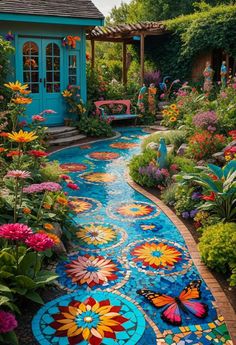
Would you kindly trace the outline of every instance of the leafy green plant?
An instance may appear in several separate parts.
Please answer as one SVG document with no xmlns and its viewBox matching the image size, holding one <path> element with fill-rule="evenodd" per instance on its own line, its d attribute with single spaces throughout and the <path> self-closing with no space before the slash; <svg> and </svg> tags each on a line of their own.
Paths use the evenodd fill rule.
<svg viewBox="0 0 236 345">
<path fill-rule="evenodd" d="M 188 175 L 178 176 L 178 180 L 182 180 L 186 183 L 192 181 L 203 187 L 203 198 L 206 202 L 198 208 L 201 210 L 209 211 L 210 213 L 219 217 L 224 222 L 236 220 L 236 160 L 230 161 L 227 165 L 222 168 L 215 165 L 210 164 L 206 167 L 201 167 L 202 171 L 201 173 L 196 173 Z"/>
<path fill-rule="evenodd" d="M 183 130 L 174 130 L 176 131 L 171 130 L 169 131 L 153 133 L 147 137 L 143 139 L 142 144 L 142 149 L 144 150 L 147 146 L 149 143 L 153 142 L 158 144 L 161 138 L 164 138 L 167 145 L 169 144 L 173 144 L 176 150 L 182 143 L 184 143 L 186 140 L 186 132 Z"/>
<path fill-rule="evenodd" d="M 129 169 L 130 175 L 134 181 L 143 186 L 151 187 L 156 185 L 156 181 L 152 178 L 151 178 L 146 175 L 144 175 L 140 174 L 140 168 L 147 167 L 151 161 L 156 161 L 157 155 L 155 151 L 150 149 L 146 149 L 142 154 L 137 155 L 133 157 L 132 158 L 129 164 Z"/>
<path fill-rule="evenodd" d="M 232 270 L 231 283 L 233 286 L 236 282 L 235 281 L 236 253 L 235 249 L 236 245 L 236 223 L 218 223 L 203 229 L 203 233 L 199 243 L 199 248 L 202 259 L 208 267 L 220 272 L 226 273 Z"/>
<path fill-rule="evenodd" d="M 175 156 L 173 162 L 173 163 L 177 164 L 181 173 L 194 173 L 198 171 L 198 169 L 196 167 L 196 162 L 191 159 L 184 156 Z"/>
<path fill-rule="evenodd" d="M 166 189 L 162 191 L 161 196 L 161 197 L 165 204 L 172 206 L 175 204 L 176 200 L 176 195 L 178 188 L 178 184 L 174 183 L 173 183 L 168 186 L 167 187 Z"/>
<path fill-rule="evenodd" d="M 114 133 L 109 121 L 101 118 L 98 116 L 83 116 L 79 122 L 78 123 L 78 128 L 80 132 L 92 137 L 111 137 Z"/>
<path fill-rule="evenodd" d="M 59 177 L 65 173 L 65 171 L 59 167 L 59 162 L 55 161 L 52 162 L 47 162 L 42 168 L 41 166 L 39 173 L 40 171 L 41 179 L 44 181 L 60 182 L 61 178 Z"/>
</svg>

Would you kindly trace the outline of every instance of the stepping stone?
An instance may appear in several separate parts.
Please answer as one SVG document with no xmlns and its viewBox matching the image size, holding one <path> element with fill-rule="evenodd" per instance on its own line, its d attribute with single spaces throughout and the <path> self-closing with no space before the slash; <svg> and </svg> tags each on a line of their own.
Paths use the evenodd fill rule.
<svg viewBox="0 0 236 345">
<path fill-rule="evenodd" d="M 70 137 L 65 138 L 61 138 L 50 140 L 48 141 L 50 142 L 48 142 L 50 146 L 55 146 L 53 145 L 57 146 L 70 145 L 70 144 L 75 142 L 86 138 L 86 136 L 81 134 L 79 135 L 78 135 Z"/>
</svg>

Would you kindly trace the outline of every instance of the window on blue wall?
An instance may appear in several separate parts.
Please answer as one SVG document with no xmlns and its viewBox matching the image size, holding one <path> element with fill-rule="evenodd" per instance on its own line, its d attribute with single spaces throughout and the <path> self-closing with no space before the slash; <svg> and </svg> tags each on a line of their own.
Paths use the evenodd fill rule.
<svg viewBox="0 0 236 345">
<path fill-rule="evenodd" d="M 49 43 L 46 48 L 46 87 L 47 93 L 56 93 L 60 92 L 60 49 L 58 45 L 54 43 Z"/>
<path fill-rule="evenodd" d="M 23 82 L 29 85 L 29 89 L 30 89 L 32 93 L 39 93 L 39 51 L 38 46 L 35 42 L 29 41 L 24 44 L 23 49 Z"/>
<path fill-rule="evenodd" d="M 77 56 L 75 55 L 69 55 L 68 58 L 69 58 L 68 65 L 69 68 L 68 73 L 69 85 L 77 85 Z"/>
</svg>

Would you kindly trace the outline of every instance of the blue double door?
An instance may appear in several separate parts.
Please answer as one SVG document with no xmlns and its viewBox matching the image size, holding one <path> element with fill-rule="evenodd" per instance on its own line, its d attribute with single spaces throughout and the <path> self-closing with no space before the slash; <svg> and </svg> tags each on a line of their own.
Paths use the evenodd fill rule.
<svg viewBox="0 0 236 345">
<path fill-rule="evenodd" d="M 66 76 L 63 74 L 64 58 L 63 54 L 64 52 L 61 44 L 61 40 L 57 39 L 51 39 L 27 37 L 19 37 L 19 54 L 18 58 L 17 79 L 26 84 L 28 84 L 31 91 L 32 104 L 27 106 L 27 115 L 30 119 L 32 115 L 38 114 L 45 110 L 50 109 L 56 112 L 55 114 L 50 114 L 46 115 L 46 120 L 45 124 L 50 126 L 63 124 L 64 119 L 65 105 L 61 92 L 66 88 L 65 81 Z"/>
</svg>

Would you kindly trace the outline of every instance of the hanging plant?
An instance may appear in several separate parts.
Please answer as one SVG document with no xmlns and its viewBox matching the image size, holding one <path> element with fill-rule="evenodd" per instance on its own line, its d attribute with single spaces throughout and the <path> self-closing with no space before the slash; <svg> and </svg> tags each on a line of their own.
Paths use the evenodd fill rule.
<svg viewBox="0 0 236 345">
<path fill-rule="evenodd" d="M 65 47 L 71 47 L 73 49 L 77 48 L 76 47 L 77 42 L 81 40 L 82 39 L 78 36 L 75 36 L 69 35 L 65 37 L 62 40 L 62 45 Z"/>
</svg>

